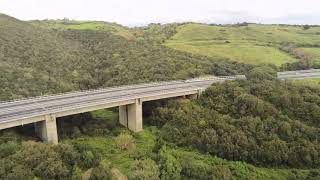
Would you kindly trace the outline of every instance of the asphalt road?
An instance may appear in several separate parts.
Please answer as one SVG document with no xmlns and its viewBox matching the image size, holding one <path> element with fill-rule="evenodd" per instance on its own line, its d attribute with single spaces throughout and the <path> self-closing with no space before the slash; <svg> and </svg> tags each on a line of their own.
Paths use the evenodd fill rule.
<svg viewBox="0 0 320 180">
<path fill-rule="evenodd" d="M 0 103 L 0 123 L 34 117 L 35 116 L 43 115 L 67 110 L 75 109 L 88 106 L 92 106 L 104 103 L 122 101 L 143 98 L 141 97 L 155 96 L 168 93 L 180 92 L 204 89 L 211 85 L 212 83 L 235 79 L 236 77 L 231 76 L 229 77 L 203 79 L 198 79 L 178 81 L 144 84 L 103 89 L 88 91 L 82 91 L 62 94 L 32 98 L 9 102 Z"/>
</svg>

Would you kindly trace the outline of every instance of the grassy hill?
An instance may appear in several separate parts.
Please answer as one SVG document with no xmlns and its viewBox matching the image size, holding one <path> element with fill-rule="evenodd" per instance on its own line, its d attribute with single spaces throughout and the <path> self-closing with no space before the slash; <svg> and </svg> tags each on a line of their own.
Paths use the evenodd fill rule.
<svg viewBox="0 0 320 180">
<path fill-rule="evenodd" d="M 105 31 L 110 32 L 128 39 L 133 39 L 135 38 L 131 31 L 130 32 L 129 28 L 123 26 L 115 23 L 102 22 L 98 21 L 76 21 L 70 20 L 64 19 L 66 20 L 47 20 L 41 21 L 35 20 L 37 21 L 31 21 L 31 24 L 44 28 L 48 29 L 65 30 L 94 30 Z"/>
<path fill-rule="evenodd" d="M 299 59 L 279 49 L 286 44 L 293 44 L 298 47 L 312 47 L 320 45 L 320 27 L 313 27 L 305 31 L 302 26 L 270 25 L 261 25 L 255 24 L 220 26 L 200 24 L 185 24 L 177 28 L 177 33 L 169 40 L 165 44 L 169 47 L 179 50 L 208 56 L 218 58 L 224 58 L 235 61 L 253 64 L 269 63 L 279 65 L 297 61 Z M 316 56 L 318 53 L 318 49 L 314 48 L 310 54 Z M 306 48 L 302 50 L 308 51 Z M 315 57 L 314 60 L 318 60 Z"/>
<path fill-rule="evenodd" d="M 84 89 L 91 89 L 95 88 L 153 81 L 162 81 L 176 79 L 184 79 L 198 76 L 202 74 L 212 74 L 219 70 L 219 74 L 235 74 L 246 71 L 245 65 L 240 65 L 228 62 L 221 62 L 202 56 L 177 51 L 159 44 L 174 34 L 176 25 L 153 25 L 143 28 L 130 29 L 116 24 L 99 22 L 39 21 L 26 22 L 4 15 L 0 15 L 0 83 L 4 86 L 0 90 L 0 100 L 4 100 Z"/>
</svg>

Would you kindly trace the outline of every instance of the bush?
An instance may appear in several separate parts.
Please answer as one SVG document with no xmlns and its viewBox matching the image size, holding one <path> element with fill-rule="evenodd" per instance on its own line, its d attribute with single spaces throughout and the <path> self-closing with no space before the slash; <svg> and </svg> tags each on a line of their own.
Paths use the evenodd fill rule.
<svg viewBox="0 0 320 180">
<path fill-rule="evenodd" d="M 177 180 L 181 179 L 180 173 L 181 173 L 182 168 L 180 164 L 175 157 L 166 151 L 166 146 L 163 146 L 160 151 L 160 155 L 161 173 L 161 179 L 165 180 L 169 180 L 173 179 Z"/>
<path fill-rule="evenodd" d="M 53 145 L 46 144 L 42 143 L 30 142 L 23 142 L 19 151 L 14 154 L 8 157 L 4 158 L 1 164 L 1 175 L 0 179 L 29 179 L 35 176 L 39 177 L 42 179 L 64 179 L 70 177 L 71 173 L 71 167 L 61 157 L 61 155 Z"/>
<path fill-rule="evenodd" d="M 60 143 L 59 145 L 54 147 L 56 150 L 60 155 L 61 159 L 65 162 L 71 167 L 75 166 L 80 160 L 80 155 L 78 151 L 76 151 L 76 150 L 72 145 L 68 144 L 64 144 Z"/>
<path fill-rule="evenodd" d="M 87 168 L 89 168 L 97 166 L 99 162 L 99 158 L 91 151 L 85 151 L 84 153 L 83 151 L 82 158 L 83 161 L 82 162 L 84 167 Z"/>
<path fill-rule="evenodd" d="M 16 151 L 19 149 L 19 145 L 17 143 L 13 142 L 7 142 L 9 143 L 4 143 L 0 145 L 0 158 L 4 158 L 13 154 L 17 152 Z"/>
<path fill-rule="evenodd" d="M 111 180 L 112 178 L 111 168 L 112 168 L 110 164 L 104 161 L 100 162 L 99 166 L 93 169 L 90 177 L 90 180 Z"/>
<path fill-rule="evenodd" d="M 135 145 L 134 140 L 132 136 L 133 135 L 127 134 L 121 134 L 119 135 L 115 138 L 115 140 L 116 144 L 119 149 L 123 150 L 127 150 L 131 151 L 135 149 L 136 146 Z"/>
<path fill-rule="evenodd" d="M 132 175 L 131 179 L 136 180 L 157 180 L 161 179 L 158 177 L 160 176 L 159 169 L 155 162 L 153 160 L 149 159 L 144 159 L 146 160 L 139 160 L 134 163 L 131 170 L 132 170 Z"/>
</svg>

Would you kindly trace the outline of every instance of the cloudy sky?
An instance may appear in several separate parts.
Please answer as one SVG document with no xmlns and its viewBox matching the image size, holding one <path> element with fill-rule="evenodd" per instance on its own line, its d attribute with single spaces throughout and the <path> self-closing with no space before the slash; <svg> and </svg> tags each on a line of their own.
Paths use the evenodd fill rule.
<svg viewBox="0 0 320 180">
<path fill-rule="evenodd" d="M 152 22 L 163 23 L 192 21 L 196 22 L 217 23 L 234 23 L 241 22 L 272 23 L 303 24 L 320 24 L 320 0 L 0 0 L 0 13 L 7 14 L 23 20 L 42 19 L 59 19 L 66 18 L 78 20 L 99 20 L 119 23 L 124 25 L 133 26 L 141 26 Z"/>
</svg>

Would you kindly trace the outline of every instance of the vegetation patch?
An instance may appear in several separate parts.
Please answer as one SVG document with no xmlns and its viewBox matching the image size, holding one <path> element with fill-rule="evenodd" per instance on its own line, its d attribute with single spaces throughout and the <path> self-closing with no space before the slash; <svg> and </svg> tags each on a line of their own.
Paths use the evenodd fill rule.
<svg viewBox="0 0 320 180">
<path fill-rule="evenodd" d="M 319 65 L 320 65 L 320 48 L 313 48 L 309 47 L 311 48 L 300 48 L 301 50 L 310 56 L 311 56 L 312 60 L 315 61 L 316 64 Z"/>
</svg>

